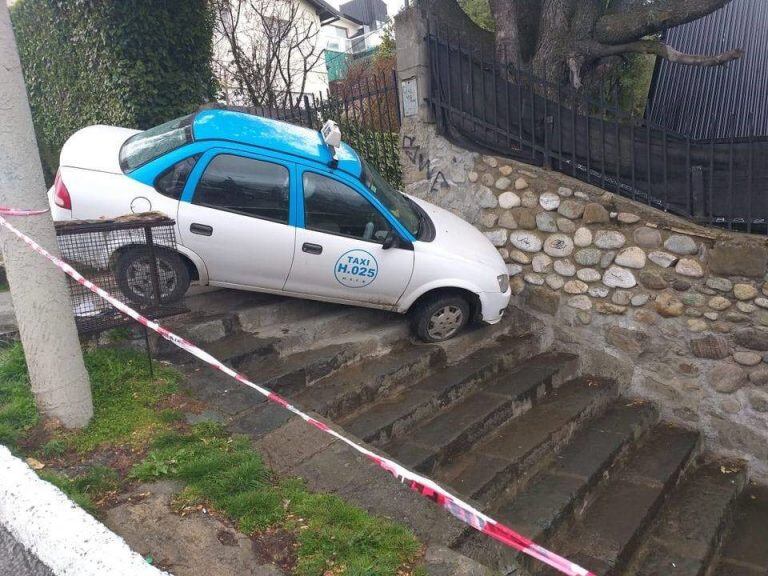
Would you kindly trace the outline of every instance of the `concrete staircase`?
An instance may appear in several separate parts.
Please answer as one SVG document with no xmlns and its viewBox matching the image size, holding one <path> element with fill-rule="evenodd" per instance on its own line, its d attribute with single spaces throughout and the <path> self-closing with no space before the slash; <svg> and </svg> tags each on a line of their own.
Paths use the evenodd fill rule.
<svg viewBox="0 0 768 576">
<path fill-rule="evenodd" d="M 189 314 L 173 319 L 169 324 L 254 380 L 283 394 L 304 409 L 330 418 L 350 433 L 406 465 L 431 476 L 494 517 L 601 575 L 764 576 L 768 573 L 768 488 L 747 484 L 744 464 L 701 452 L 698 434 L 661 422 L 653 404 L 622 398 L 616 381 L 581 373 L 578 355 L 551 350 L 551 334 L 514 308 L 500 325 L 471 330 L 444 344 L 430 345 L 412 342 L 405 318 L 387 313 L 235 291 L 219 291 L 188 298 Z M 232 430 L 258 439 L 287 423 L 288 413 L 226 377 L 156 340 L 156 351 L 181 367 L 190 393 L 216 411 Z M 547 568 L 468 529 L 452 538 L 453 548 L 503 573 L 555 574 Z"/>
</svg>

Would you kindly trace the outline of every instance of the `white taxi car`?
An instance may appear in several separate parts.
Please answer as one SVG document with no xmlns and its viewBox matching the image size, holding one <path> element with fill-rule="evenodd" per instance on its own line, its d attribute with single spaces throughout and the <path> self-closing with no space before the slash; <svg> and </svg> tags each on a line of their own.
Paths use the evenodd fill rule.
<svg viewBox="0 0 768 576">
<path fill-rule="evenodd" d="M 163 273 L 162 296 L 166 301 L 182 297 L 191 282 L 411 313 L 416 335 L 431 343 L 451 338 L 472 319 L 494 324 L 500 320 L 511 297 L 506 266 L 493 245 L 474 227 L 439 207 L 396 191 L 350 147 L 342 142 L 338 128 L 331 121 L 318 131 L 238 112 L 211 108 L 142 132 L 118 127 L 92 126 L 78 131 L 64 145 L 55 184 L 48 193 L 55 220 L 108 218 L 151 211 L 163 212 L 176 221 L 177 250 L 161 249 L 159 256 Z M 130 299 L 140 301 L 148 295 L 147 254 L 141 246 L 123 245 L 111 256 L 120 287 Z"/>
</svg>

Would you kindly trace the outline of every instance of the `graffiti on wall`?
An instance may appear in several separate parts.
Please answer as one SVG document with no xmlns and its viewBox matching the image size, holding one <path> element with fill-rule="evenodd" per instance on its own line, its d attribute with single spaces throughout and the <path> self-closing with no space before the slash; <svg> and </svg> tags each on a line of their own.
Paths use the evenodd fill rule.
<svg viewBox="0 0 768 576">
<path fill-rule="evenodd" d="M 440 169 L 435 170 L 430 159 L 421 151 L 421 146 L 415 143 L 415 137 L 407 135 L 402 135 L 402 147 L 405 155 L 411 163 L 419 171 L 426 171 L 427 178 L 430 182 L 429 194 L 433 193 L 437 191 L 438 186 L 443 189 L 451 187 L 451 183 Z"/>
</svg>

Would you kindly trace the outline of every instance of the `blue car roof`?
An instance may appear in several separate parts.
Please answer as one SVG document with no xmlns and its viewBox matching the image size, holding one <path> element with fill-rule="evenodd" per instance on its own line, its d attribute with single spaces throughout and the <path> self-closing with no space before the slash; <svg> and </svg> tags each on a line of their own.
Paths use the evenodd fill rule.
<svg viewBox="0 0 768 576">
<path fill-rule="evenodd" d="M 332 159 L 330 151 L 318 131 L 280 121 L 235 111 L 211 109 L 202 111 L 196 114 L 192 123 L 194 140 L 224 140 L 259 147 L 328 165 Z M 358 178 L 362 173 L 362 166 L 358 154 L 347 144 L 343 143 L 336 151 L 338 168 Z"/>
</svg>

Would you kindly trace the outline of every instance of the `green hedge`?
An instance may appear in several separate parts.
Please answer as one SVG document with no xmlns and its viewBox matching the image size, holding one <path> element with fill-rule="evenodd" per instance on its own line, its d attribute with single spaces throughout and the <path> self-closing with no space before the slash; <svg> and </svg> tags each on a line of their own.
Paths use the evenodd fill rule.
<svg viewBox="0 0 768 576">
<path fill-rule="evenodd" d="M 12 17 L 43 162 L 49 177 L 57 167 L 60 148 L 69 136 L 79 128 L 96 123 L 109 124 L 143 129 L 189 112 L 215 95 L 215 86 L 211 66 L 213 19 L 208 0 L 21 0 L 12 7 Z"/>
</svg>

